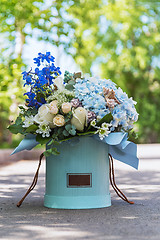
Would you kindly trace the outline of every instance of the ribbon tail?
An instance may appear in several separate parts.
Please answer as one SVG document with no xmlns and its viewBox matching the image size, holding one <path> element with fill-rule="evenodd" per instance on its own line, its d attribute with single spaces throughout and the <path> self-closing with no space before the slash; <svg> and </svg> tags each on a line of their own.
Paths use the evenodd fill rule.
<svg viewBox="0 0 160 240">
<path fill-rule="evenodd" d="M 32 149 L 40 143 L 36 141 L 36 136 L 32 135 L 29 135 L 25 137 L 15 149 L 10 155 L 12 155 L 16 153 L 20 152 L 24 150 L 30 150 Z"/>
<path fill-rule="evenodd" d="M 114 158 L 126 164 L 131 166 L 136 169 L 138 169 L 139 161 L 139 159 L 137 157 L 137 145 L 131 142 L 127 143 L 125 148 L 123 148 L 122 144 L 116 145 L 112 146 L 114 145 L 109 145 L 109 152 L 113 157 Z"/>
</svg>

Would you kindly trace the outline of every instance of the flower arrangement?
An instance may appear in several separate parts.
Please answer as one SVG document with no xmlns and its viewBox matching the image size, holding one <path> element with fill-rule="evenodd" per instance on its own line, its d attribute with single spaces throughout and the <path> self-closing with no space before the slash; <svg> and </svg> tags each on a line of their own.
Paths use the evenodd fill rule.
<svg viewBox="0 0 160 240">
<path fill-rule="evenodd" d="M 34 63 L 38 66 L 33 70 L 22 72 L 24 82 L 24 86 L 28 91 L 23 95 L 27 96 L 26 101 L 24 106 L 19 106 L 20 112 L 14 124 L 9 126 L 9 130 L 15 134 L 19 133 L 25 136 L 29 134 L 36 135 L 36 141 L 43 145 L 47 143 L 51 147 L 44 152 L 45 157 L 51 154 L 58 154 L 57 148 L 55 147 L 57 143 L 69 140 L 73 138 L 86 135 L 91 136 L 97 134 L 101 141 L 112 132 L 130 132 L 133 127 L 133 123 L 137 121 L 138 117 L 135 107 L 136 102 L 132 98 L 128 98 L 127 94 L 123 92 L 121 88 L 117 88 L 116 84 L 109 79 L 102 79 L 95 77 L 82 76 L 80 72 L 73 74 L 67 71 L 64 74 L 64 78 L 61 77 L 61 72 L 59 67 L 56 67 L 54 63 L 55 59 L 48 51 L 45 54 L 39 53 L 37 58 L 34 58 Z"/>
</svg>

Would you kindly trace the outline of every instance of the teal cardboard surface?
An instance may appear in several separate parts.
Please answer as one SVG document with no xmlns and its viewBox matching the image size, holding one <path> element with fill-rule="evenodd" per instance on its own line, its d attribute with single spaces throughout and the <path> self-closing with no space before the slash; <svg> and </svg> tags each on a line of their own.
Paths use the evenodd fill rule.
<svg viewBox="0 0 160 240">
<path fill-rule="evenodd" d="M 51 208 L 71 209 L 75 209 L 98 208 L 107 207 L 111 205 L 111 201 L 109 189 L 109 168 L 108 149 L 108 145 L 93 138 L 89 137 L 81 137 L 76 145 L 72 145 L 67 142 L 61 143 L 58 147 L 59 152 L 60 150 L 60 155 L 47 157 L 46 162 L 46 189 L 44 201 L 44 206 Z M 67 178 L 68 174 L 91 174 L 91 186 L 68 187 Z"/>
</svg>

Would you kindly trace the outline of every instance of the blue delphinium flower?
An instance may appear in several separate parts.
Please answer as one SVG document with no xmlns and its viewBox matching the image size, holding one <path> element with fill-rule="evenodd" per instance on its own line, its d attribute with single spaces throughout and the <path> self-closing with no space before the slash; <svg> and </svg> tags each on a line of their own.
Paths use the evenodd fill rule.
<svg viewBox="0 0 160 240">
<path fill-rule="evenodd" d="M 37 107 L 44 103 L 45 99 L 45 96 L 47 93 L 51 93 L 52 91 L 53 86 L 55 77 L 62 74 L 61 73 L 60 68 L 55 66 L 54 63 L 55 59 L 51 54 L 50 52 L 46 52 L 45 54 L 41 53 L 38 53 L 38 57 L 33 59 L 35 64 L 37 65 L 37 66 L 33 72 L 32 69 L 28 72 L 25 71 L 22 73 L 23 77 L 24 82 L 25 80 L 24 86 L 28 85 L 29 86 L 31 87 L 31 90 L 24 95 L 28 95 L 28 99 L 26 99 L 27 105 L 30 106 L 35 106 Z M 44 96 L 39 96 L 40 102 L 36 101 L 38 94 L 44 95 Z M 41 64 L 43 64 L 46 63 L 45 66 L 41 67 Z M 46 94 L 46 90 L 47 88 L 47 92 Z"/>
<path fill-rule="evenodd" d="M 24 94 L 25 95 L 29 96 L 28 97 L 26 100 L 27 103 L 29 107 L 36 106 L 37 104 L 37 100 L 34 98 L 36 97 L 35 93 L 34 93 L 31 91 Z"/>
<path fill-rule="evenodd" d="M 46 52 L 46 54 L 38 53 L 38 57 L 33 59 L 35 64 L 37 64 L 38 68 L 41 64 L 42 63 L 43 63 L 45 59 L 48 63 L 56 61 L 55 60 L 55 59 L 51 54 L 50 52 Z"/>
</svg>

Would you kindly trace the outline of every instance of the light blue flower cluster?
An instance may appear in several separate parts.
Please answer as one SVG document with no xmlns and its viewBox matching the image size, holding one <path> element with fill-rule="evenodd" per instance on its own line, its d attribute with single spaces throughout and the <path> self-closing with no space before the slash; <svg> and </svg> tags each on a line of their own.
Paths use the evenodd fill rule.
<svg viewBox="0 0 160 240">
<path fill-rule="evenodd" d="M 83 105 L 87 110 L 94 111 L 99 119 L 100 119 L 110 112 L 109 109 L 106 108 L 106 103 L 103 94 L 103 86 L 105 86 L 111 89 L 116 89 L 116 85 L 112 81 L 93 77 L 88 77 L 90 78 L 79 79 L 79 77 L 76 81 L 75 88 L 75 94 L 77 98 L 81 101 Z"/>
<path fill-rule="evenodd" d="M 128 98 L 127 94 L 123 92 L 121 88 L 119 88 L 115 90 L 116 96 L 117 98 L 120 102 L 120 104 L 116 105 L 114 109 L 112 110 L 111 111 L 113 117 L 112 124 L 112 129 L 110 130 L 114 131 L 115 127 L 120 126 L 122 126 L 124 130 L 128 130 L 133 128 L 133 123 L 137 121 L 138 119 L 138 114 L 135 108 L 136 101 L 135 103 L 132 98 Z"/>
<path fill-rule="evenodd" d="M 95 112 L 97 119 L 101 119 L 102 118 L 107 114 L 111 112 L 113 119 L 110 124 L 112 124 L 111 131 L 113 131 L 119 126 L 121 126 L 124 130 L 128 130 L 132 128 L 135 121 L 137 121 L 138 117 L 135 107 L 136 102 L 131 99 L 133 98 L 128 98 L 127 94 L 123 92 L 121 88 L 117 89 L 116 84 L 109 79 L 108 80 L 104 79 L 101 79 L 93 77 L 87 77 L 89 78 L 78 79 L 76 80 L 75 89 L 75 94 L 78 99 L 82 102 L 83 107 L 87 109 L 88 110 Z M 114 108 L 109 108 L 106 104 L 106 102 L 103 91 L 103 87 L 114 91 L 117 99 L 120 103 L 121 104 L 116 104 Z"/>
</svg>

